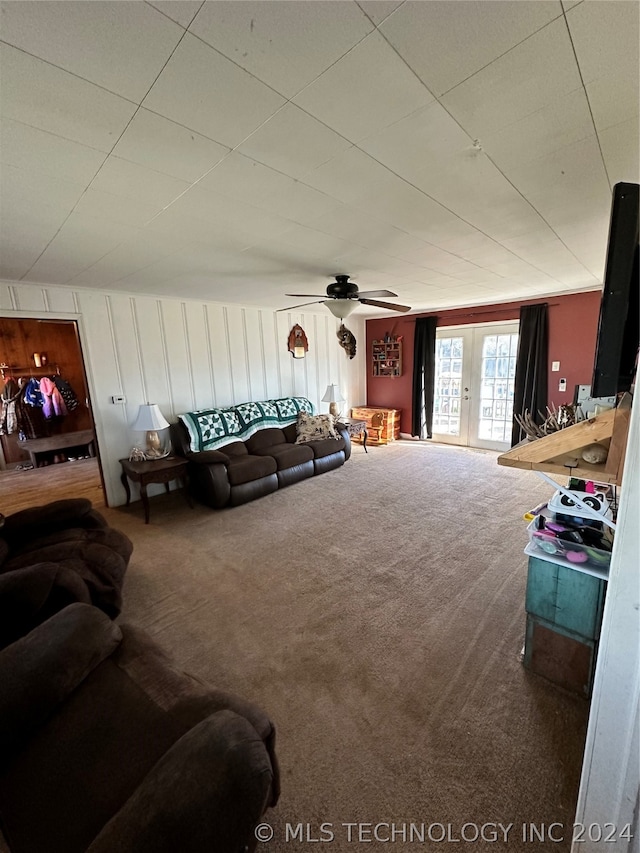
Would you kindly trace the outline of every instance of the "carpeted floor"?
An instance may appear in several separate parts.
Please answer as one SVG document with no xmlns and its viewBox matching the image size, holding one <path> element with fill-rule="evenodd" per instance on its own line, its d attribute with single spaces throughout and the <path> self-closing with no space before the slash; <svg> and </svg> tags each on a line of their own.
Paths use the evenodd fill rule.
<svg viewBox="0 0 640 853">
<path fill-rule="evenodd" d="M 153 498 L 151 524 L 145 527 L 140 504 L 106 511 L 110 521 L 133 538 L 135 548 L 124 590 L 124 618 L 145 627 L 186 668 L 218 686 L 251 699 L 265 708 L 277 724 L 283 789 L 280 805 L 265 818 L 273 827 L 274 839 L 259 846 L 267 853 L 305 849 L 333 833 L 332 850 L 348 850 L 360 842 L 384 849 L 415 846 L 427 850 L 466 846 L 479 850 L 569 850 L 588 710 L 587 702 L 525 671 L 520 662 L 525 622 L 526 528 L 522 512 L 549 496 L 549 488 L 531 473 L 499 467 L 494 453 L 403 441 L 365 454 L 359 446 L 343 468 L 298 484 L 244 506 L 219 512 L 200 506 L 190 510 L 179 493 Z M 523 842 L 523 824 L 555 824 L 552 834 L 566 841 Z M 490 824 L 514 825 L 494 842 Z"/>
</svg>

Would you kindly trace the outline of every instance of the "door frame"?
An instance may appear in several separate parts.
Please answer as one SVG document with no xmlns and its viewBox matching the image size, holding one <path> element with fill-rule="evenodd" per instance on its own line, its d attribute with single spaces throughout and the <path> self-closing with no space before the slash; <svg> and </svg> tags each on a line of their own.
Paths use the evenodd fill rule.
<svg viewBox="0 0 640 853">
<path fill-rule="evenodd" d="M 471 345 L 471 357 L 467 359 L 463 356 L 461 383 L 465 389 L 469 389 L 469 404 L 461 407 L 460 416 L 460 434 L 456 436 L 438 433 L 434 429 L 432 433 L 434 441 L 464 447 L 492 450 L 503 452 L 509 448 L 510 442 L 499 442 L 488 439 L 481 439 L 477 436 L 479 417 L 471 418 L 471 406 L 480 399 L 474 400 L 474 390 L 472 386 L 473 372 L 478 366 L 482 358 L 481 337 L 475 333 L 484 329 L 491 329 L 503 327 L 514 327 L 519 335 L 519 319 L 514 319 L 470 323 L 466 324 L 437 327 L 436 332 L 436 337 L 447 337 L 451 331 L 451 337 L 462 336 L 468 331 L 467 337 Z"/>
<path fill-rule="evenodd" d="M 0 308 L 0 317 L 15 320 L 29 319 L 52 321 L 75 322 L 76 336 L 83 373 L 87 390 L 87 400 L 95 435 L 95 445 L 98 468 L 105 506 L 109 506 L 101 458 L 100 445 L 102 429 L 96 415 L 92 400 L 96 395 L 95 387 L 90 367 L 85 356 L 85 342 L 87 337 L 82 314 L 62 311 L 41 311 L 19 310 Z"/>
</svg>

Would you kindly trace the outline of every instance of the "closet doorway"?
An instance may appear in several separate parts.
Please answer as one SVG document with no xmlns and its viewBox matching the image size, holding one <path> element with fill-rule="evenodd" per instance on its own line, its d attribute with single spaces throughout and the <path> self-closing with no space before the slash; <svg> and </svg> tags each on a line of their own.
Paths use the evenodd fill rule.
<svg viewBox="0 0 640 853">
<path fill-rule="evenodd" d="M 0 498 L 4 514 L 36 504 L 68 497 L 86 496 L 96 505 L 105 506 L 105 493 L 99 458 L 70 450 L 44 455 L 36 468 L 26 449 L 21 445 L 24 438 L 46 438 L 89 430 L 94 431 L 94 423 L 77 324 L 75 320 L 0 317 L 0 365 L 2 412 L 0 423 Z M 40 384 L 47 394 L 43 396 L 40 391 Z"/>
</svg>

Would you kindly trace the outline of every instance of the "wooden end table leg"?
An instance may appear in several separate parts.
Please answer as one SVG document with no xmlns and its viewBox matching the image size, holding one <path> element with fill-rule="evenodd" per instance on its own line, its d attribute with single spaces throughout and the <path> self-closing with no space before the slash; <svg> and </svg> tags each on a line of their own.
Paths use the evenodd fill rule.
<svg viewBox="0 0 640 853">
<path fill-rule="evenodd" d="M 125 490 L 127 498 L 126 502 L 126 506 L 130 505 L 131 494 L 128 479 L 126 473 L 123 471 L 120 478 Z"/>
<path fill-rule="evenodd" d="M 149 524 L 150 516 L 150 507 L 147 492 L 147 488 L 145 483 L 141 483 L 140 488 L 140 493 L 142 502 L 144 507 L 145 515 L 145 524 Z"/>
<path fill-rule="evenodd" d="M 193 508 L 193 504 L 188 490 L 188 481 L 186 477 L 180 477 L 179 481 L 182 487 L 183 492 L 186 500 L 190 508 Z"/>
</svg>

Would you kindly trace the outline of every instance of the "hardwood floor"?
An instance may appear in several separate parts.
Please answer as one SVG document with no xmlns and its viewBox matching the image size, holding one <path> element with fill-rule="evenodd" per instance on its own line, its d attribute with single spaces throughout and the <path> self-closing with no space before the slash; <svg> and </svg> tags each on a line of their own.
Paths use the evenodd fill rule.
<svg viewBox="0 0 640 853">
<path fill-rule="evenodd" d="M 82 497 L 88 498 L 96 508 L 105 506 L 104 496 L 97 457 L 73 462 L 67 462 L 29 470 L 9 470 L 0 472 L 0 512 L 6 515 L 30 507 L 65 498 Z"/>
</svg>

